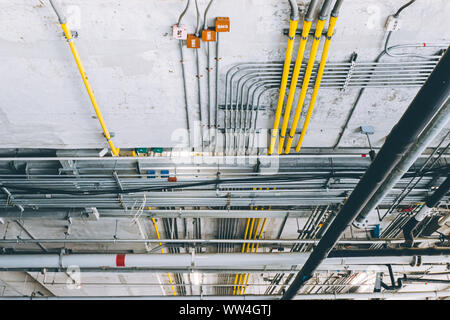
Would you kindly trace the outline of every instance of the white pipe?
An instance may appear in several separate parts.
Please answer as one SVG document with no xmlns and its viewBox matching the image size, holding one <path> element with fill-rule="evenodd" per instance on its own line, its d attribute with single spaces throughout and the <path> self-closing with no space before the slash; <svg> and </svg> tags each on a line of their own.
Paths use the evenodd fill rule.
<svg viewBox="0 0 450 320">
<path fill-rule="evenodd" d="M 232 254 L 196 254 L 191 254 L 97 254 L 78 254 L 64 255 L 48 254 L 0 255 L 0 268 L 66 268 L 72 266 L 77 266 L 81 268 L 115 268 L 126 267 L 131 268 L 135 267 L 140 268 L 216 268 L 274 266 L 288 266 L 304 264 L 309 257 L 309 253 L 260 253 L 244 254 L 240 253 Z M 328 258 L 323 262 L 323 266 L 330 265 L 383 265 L 387 264 L 396 265 L 409 265 L 414 259 L 410 256 L 397 256 L 375 257 L 356 257 Z M 450 263 L 450 255 L 442 255 L 440 256 L 422 256 L 422 264 Z"/>
<path fill-rule="evenodd" d="M 155 162 L 171 161 L 182 164 L 185 163 L 196 163 L 221 164 L 233 163 L 239 159 L 244 160 L 256 160 L 273 161 L 277 159 L 292 159 L 315 158 L 368 158 L 368 153 L 349 153 L 345 154 L 341 153 L 319 153 L 317 154 L 292 154 L 280 156 L 276 155 L 270 156 L 258 155 L 236 156 L 202 156 L 184 155 L 176 156 L 154 157 L 139 157 L 139 161 L 157 161 Z M 136 158 L 132 157 L 120 157 L 116 158 L 112 157 L 83 157 L 69 156 L 67 157 L 0 157 L 0 161 L 70 161 L 136 161 Z M 450 158 L 450 154 L 443 154 L 440 158 Z M 423 154 L 418 158 L 426 158 L 430 156 L 427 154 Z"/>
<path fill-rule="evenodd" d="M 39 297 L 0 297 L 0 300 L 279 300 L 282 296 L 272 295 L 246 295 L 224 296 L 171 296 L 166 296 L 84 296 L 75 296 Z M 435 298 L 450 297 L 450 291 L 446 290 L 447 291 L 430 291 L 408 292 L 392 292 L 370 293 L 331 294 L 320 294 L 298 295 L 293 298 L 295 300 L 324 300 L 347 299 L 363 300 L 374 299 L 391 299 L 395 300 L 404 299 L 414 299 Z"/>
</svg>

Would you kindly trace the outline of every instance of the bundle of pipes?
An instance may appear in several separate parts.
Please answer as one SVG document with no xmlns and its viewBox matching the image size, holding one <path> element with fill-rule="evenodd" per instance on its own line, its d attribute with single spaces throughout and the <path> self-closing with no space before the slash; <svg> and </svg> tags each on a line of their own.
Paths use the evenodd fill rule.
<svg viewBox="0 0 450 320">
<path fill-rule="evenodd" d="M 326 0 L 323 5 L 316 26 L 316 30 L 309 57 L 308 64 L 304 78 L 300 95 L 296 109 L 288 140 L 285 149 L 285 153 L 289 154 L 298 123 L 306 96 L 315 60 L 322 34 L 332 1 L 328 1 Z M 298 152 L 304 137 L 305 131 L 311 117 L 315 102 L 317 96 L 325 66 L 332 35 L 333 35 L 334 29 L 339 13 L 340 6 L 342 5 L 343 0 L 337 0 L 332 12 L 326 40 L 326 44 L 323 51 L 322 59 L 316 79 L 316 83 L 305 123 L 299 143 L 296 150 Z M 290 113 L 286 109 L 284 122 L 286 130 L 289 121 Z M 282 138 L 280 139 L 279 152 L 280 154 L 282 151 L 284 141 L 283 137 L 284 133 L 282 131 Z"/>
<path fill-rule="evenodd" d="M 450 188 L 450 172 L 445 181 L 431 196 L 427 197 L 425 203 L 419 211 L 419 212 L 412 217 L 408 222 L 403 229 L 406 244 L 410 247 L 413 245 L 414 239 L 414 232 L 417 226 L 423 219 L 429 215 L 433 208 L 437 206 L 445 195 L 449 192 Z"/>
<path fill-rule="evenodd" d="M 107 128 L 102 114 L 100 110 L 92 88 L 88 79 L 83 65 L 77 49 L 73 40 L 72 33 L 68 25 L 66 17 L 62 14 L 62 10 L 59 9 L 53 0 L 50 0 L 50 3 L 56 14 L 59 20 L 61 27 L 68 42 L 81 76 L 84 84 L 86 88 L 92 104 L 103 131 L 104 136 L 106 139 L 111 149 L 113 156 L 118 156 L 120 149 L 116 148 L 112 140 L 111 134 Z"/>
<path fill-rule="evenodd" d="M 401 160 L 404 154 L 408 152 L 426 126 L 438 112 L 450 95 L 450 75 L 448 71 L 450 67 L 450 52 L 448 48 L 443 57 L 395 127 L 388 136 L 385 143 L 364 176 L 358 184 L 313 252 L 283 297 L 283 299 L 290 299 L 295 296 L 298 290 L 311 278 L 314 271 L 327 256 L 349 224 L 355 219 L 392 171 Z"/>
<path fill-rule="evenodd" d="M 237 129 L 241 130 L 238 136 L 227 140 L 225 147 L 227 154 L 238 153 L 243 148 L 250 153 L 254 148 L 255 144 L 250 144 L 250 133 L 255 140 L 258 112 L 263 108 L 260 103 L 262 96 L 271 90 L 278 89 L 283 73 L 283 62 L 255 63 L 250 62 L 233 65 L 226 73 L 224 114 L 228 120 L 226 124 L 228 131 L 233 131 L 236 135 Z M 437 64 L 438 58 L 427 61 L 411 61 L 404 63 L 363 62 L 359 63 L 351 62 L 321 64 L 315 63 L 311 77 L 321 76 L 320 87 L 331 89 L 361 88 L 404 87 L 420 86 L 424 84 L 427 78 Z M 309 88 L 316 88 L 313 93 L 316 98 L 320 82 L 316 81 L 315 85 L 309 84 Z M 300 69 L 299 77 L 304 77 L 307 65 L 303 63 Z M 293 81 L 293 67 L 292 63 L 289 72 L 288 82 Z M 289 120 L 285 117 L 286 129 Z M 327 39 L 326 44 L 331 43 Z M 236 152 L 231 151 L 234 147 Z"/>
<path fill-rule="evenodd" d="M 268 220 L 266 216 L 264 219 L 261 228 L 259 228 L 261 222 L 261 218 L 248 218 L 246 223 L 244 239 L 251 239 L 253 233 L 253 243 L 248 242 L 242 244 L 241 253 L 256 253 L 259 247 L 259 243 L 255 241 L 260 241 L 266 225 Z M 250 274 L 246 273 L 247 274 L 236 274 L 235 278 L 234 283 L 233 295 L 245 295 L 248 285 Z M 250 206 L 250 210 L 258 210 L 257 205 L 256 207 Z M 271 207 L 269 205 L 268 209 L 269 211 Z M 264 207 L 259 210 L 263 211 Z M 259 190 L 263 190 L 260 187 Z M 256 219 L 256 225 L 254 224 Z M 253 189 L 256 190 L 256 188 Z"/>
<path fill-rule="evenodd" d="M 291 18 L 289 28 L 288 41 L 286 55 L 283 70 L 283 74 L 280 88 L 280 92 L 275 116 L 275 120 L 269 149 L 268 153 L 271 154 L 278 134 L 278 128 L 283 106 L 288 79 L 294 44 L 294 41 L 299 19 L 298 10 L 298 6 L 296 1 L 290 0 L 291 10 Z M 302 35 L 302 39 L 299 50 L 299 56 L 297 57 L 296 66 L 300 55 L 303 59 L 304 50 L 309 30 L 305 31 L 305 27 L 307 24 L 310 28 L 311 23 L 310 23 L 313 11 L 318 0 L 313 0 L 308 9 L 308 12 L 306 16 Z M 296 70 L 294 67 L 294 74 L 300 72 L 301 60 Z"/>
<path fill-rule="evenodd" d="M 279 144 L 278 153 L 281 154 L 289 121 L 291 109 L 295 94 L 296 89 L 307 41 L 313 20 L 313 15 L 319 2 L 312 0 L 308 8 L 303 24 L 302 35 L 294 68 L 281 132 Z M 289 154 L 292 141 L 301 113 L 302 107 L 305 99 L 314 65 L 316 55 L 326 20 L 329 14 L 329 10 L 333 0 L 325 0 L 319 15 L 313 42 L 308 63 L 303 80 L 301 92 L 290 133 L 286 147 L 286 153 Z M 292 55 L 292 43 L 288 41 L 288 49 L 286 55 L 285 64 L 278 103 L 268 151 L 269 155 L 273 153 L 278 133 L 279 124 L 283 107 L 284 97 L 288 78 L 291 55 Z M 338 0 L 334 6 L 327 35 L 327 44 L 325 45 L 316 80 L 315 93 L 310 105 L 311 113 L 314 106 L 315 101 L 325 67 L 326 58 L 328 54 L 329 46 L 336 22 L 339 10 L 343 0 Z M 296 34 L 291 25 L 289 34 L 290 38 L 289 41 L 293 41 L 292 36 Z M 305 122 L 306 127 L 309 124 Z"/>
</svg>

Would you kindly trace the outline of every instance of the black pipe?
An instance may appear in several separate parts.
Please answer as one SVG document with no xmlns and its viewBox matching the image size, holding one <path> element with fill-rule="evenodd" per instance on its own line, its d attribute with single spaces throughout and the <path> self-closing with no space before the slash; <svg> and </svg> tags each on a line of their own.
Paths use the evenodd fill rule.
<svg viewBox="0 0 450 320">
<path fill-rule="evenodd" d="M 450 172 L 442 185 L 429 197 L 427 199 L 425 203 L 429 208 L 431 208 L 436 207 L 445 195 L 449 192 L 450 188 Z"/>
<path fill-rule="evenodd" d="M 450 172 L 442 185 L 430 196 L 426 200 L 424 206 L 421 210 L 427 211 L 434 207 L 436 207 L 443 198 L 450 190 Z M 405 239 L 405 243 L 406 247 L 412 247 L 414 242 L 414 233 L 418 225 L 423 218 L 422 216 L 418 218 L 415 216 L 410 218 L 404 227 L 402 231 Z"/>
<path fill-rule="evenodd" d="M 358 215 L 373 195 L 389 175 L 396 165 L 413 144 L 428 123 L 446 101 L 450 94 L 450 53 L 448 49 L 445 54 L 429 77 L 397 124 L 391 131 L 380 151 L 342 208 L 329 228 L 296 277 L 294 281 L 283 296 L 282 300 L 292 299 L 305 282 L 311 278 L 313 273 L 320 264 L 328 255 L 347 227 Z"/>
<path fill-rule="evenodd" d="M 408 278 L 406 274 L 403 275 L 403 277 L 397 279 L 397 284 L 395 283 L 394 274 L 391 265 L 387 265 L 388 268 L 391 285 L 388 285 L 382 281 L 380 282 L 381 288 L 382 286 L 385 290 L 392 291 L 397 290 L 403 288 L 404 283 L 432 283 L 449 284 L 450 280 L 438 279 L 415 278 Z"/>
</svg>

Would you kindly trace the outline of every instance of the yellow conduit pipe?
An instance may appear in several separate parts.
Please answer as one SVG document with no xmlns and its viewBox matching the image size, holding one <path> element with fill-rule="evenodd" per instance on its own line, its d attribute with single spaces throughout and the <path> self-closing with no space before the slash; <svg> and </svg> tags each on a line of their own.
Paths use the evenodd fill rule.
<svg viewBox="0 0 450 320">
<path fill-rule="evenodd" d="M 289 28 L 287 48 L 283 70 L 282 78 L 277 106 L 273 128 L 272 133 L 270 146 L 268 152 L 269 155 L 273 153 L 273 149 L 278 135 L 278 129 L 284 102 L 285 94 L 287 86 L 288 79 L 290 71 L 290 67 L 294 45 L 295 36 L 298 24 L 298 20 L 290 20 Z"/>
<path fill-rule="evenodd" d="M 260 230 L 258 237 L 256 237 L 256 232 L 254 239 L 262 240 L 261 239 L 262 235 L 266 225 L 267 219 L 268 218 L 264 218 L 263 223 Z M 249 275 L 248 273 L 245 281 L 245 285 L 243 293 L 244 295 L 245 293 L 248 285 Z M 260 244 L 257 244 L 253 252 L 256 253 L 258 249 L 259 245 Z M 258 225 L 257 228 L 255 229 L 258 229 Z M 262 208 L 261 210 L 263 210 Z"/>
<path fill-rule="evenodd" d="M 255 229 L 254 238 L 252 239 L 256 240 L 257 238 L 257 231 L 259 227 L 261 219 L 259 218 L 258 217 L 257 222 Z M 250 252 L 253 252 L 254 246 L 255 248 L 255 243 L 253 243 L 251 247 Z M 263 210 L 262 208 L 261 210 Z"/>
<path fill-rule="evenodd" d="M 114 156 L 119 156 L 119 149 L 115 147 L 108 129 L 107 128 L 101 112 L 93 92 L 93 90 L 87 77 L 84 67 L 82 63 L 77 49 L 73 40 L 72 35 L 67 23 L 61 24 L 61 26 L 68 41 L 71 50 L 79 70 L 81 76 L 84 83 L 98 119 L 103 131 L 105 137 L 109 145 Z"/>
<path fill-rule="evenodd" d="M 243 293 L 244 288 L 243 284 L 245 283 L 245 279 L 248 279 L 249 274 L 243 274 L 243 278 L 239 280 L 239 291 L 238 295 L 242 295 Z M 254 227 L 255 219 L 256 218 L 251 218 L 251 223 L 249 231 L 248 239 L 251 239 L 252 237 Z M 250 243 L 248 243 L 247 246 L 246 253 L 249 253 L 250 249 Z M 257 206 L 256 208 L 255 206 L 255 210 L 258 210 Z M 257 232 L 257 230 L 256 229 L 255 232 L 255 236 Z"/>
<path fill-rule="evenodd" d="M 158 227 L 157 226 L 155 218 L 152 218 L 152 222 L 155 229 L 155 230 L 157 237 L 158 240 L 161 240 Z M 176 296 L 176 293 L 170 273 L 168 273 L 168 275 L 169 283 L 171 284 L 171 288 L 174 296 Z M 163 248 L 160 249 L 162 255 L 164 252 Z M 162 246 L 162 244 L 160 241 L 159 245 Z M 150 206 L 148 209 L 151 210 Z"/>
<path fill-rule="evenodd" d="M 297 105 L 294 118 L 286 145 L 285 153 L 289 155 L 293 139 L 301 114 L 302 108 L 304 103 L 310 80 L 312 71 L 314 66 L 315 60 L 323 30 L 326 20 L 319 19 L 316 26 L 316 31 L 314 37 L 313 43 L 311 49 L 310 55 L 305 73 L 300 95 Z"/>
<path fill-rule="evenodd" d="M 335 17 L 331 16 L 330 21 L 328 28 L 327 37 L 325 41 L 325 44 L 323 48 L 322 57 L 320 61 L 319 69 L 317 73 L 316 82 L 314 85 L 314 90 L 312 94 L 311 100 L 309 103 L 308 112 L 306 115 L 305 122 L 303 125 L 302 131 L 300 135 L 300 138 L 295 149 L 296 152 L 299 152 L 302 146 L 308 127 L 314 108 L 322 79 L 323 73 L 325 69 L 325 64 L 327 63 L 328 53 L 330 49 L 331 39 L 333 36 L 334 28 L 336 24 L 338 16 Z"/>
<path fill-rule="evenodd" d="M 295 97 L 295 93 L 298 81 L 302 63 L 308 38 L 312 23 L 312 21 L 307 21 L 305 20 L 303 24 L 302 33 L 297 55 L 292 76 L 290 87 L 283 120 L 279 143 L 278 154 L 282 153 L 286 133 L 289 121 L 292 105 Z M 271 146 L 275 144 L 276 140 L 272 135 Z"/>
<path fill-rule="evenodd" d="M 101 112 L 100 110 L 89 81 L 88 80 L 84 67 L 82 63 L 77 49 L 75 45 L 73 40 L 71 31 L 67 23 L 67 20 L 54 2 L 50 0 L 50 3 L 56 14 L 60 23 L 61 27 L 68 42 L 81 76 L 86 88 L 92 104 L 103 131 L 105 137 L 109 145 L 114 156 L 118 156 L 120 148 L 116 148 L 112 140 L 111 141 L 111 136 L 107 128 Z"/>
<path fill-rule="evenodd" d="M 326 63 L 333 34 L 335 26 L 337 21 L 337 17 L 330 16 L 329 25 L 326 38 L 320 63 L 312 96 L 310 101 L 307 113 L 298 143 L 296 147 L 296 152 L 299 152 L 303 143 L 304 138 L 312 116 L 313 111 L 319 90 Z"/>
<path fill-rule="evenodd" d="M 234 284 L 235 285 L 233 291 L 233 295 L 236 295 L 237 284 L 241 282 L 242 274 L 236 274 Z M 246 226 L 245 231 L 244 240 L 248 239 L 247 238 L 248 231 L 250 222 L 250 218 L 247 218 Z M 244 253 L 245 251 L 245 243 L 243 243 L 242 246 L 241 253 Z"/>
</svg>

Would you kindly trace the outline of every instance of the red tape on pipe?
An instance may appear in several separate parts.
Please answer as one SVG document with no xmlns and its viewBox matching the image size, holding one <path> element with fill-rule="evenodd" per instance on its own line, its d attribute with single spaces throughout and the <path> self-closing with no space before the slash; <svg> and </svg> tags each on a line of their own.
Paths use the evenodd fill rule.
<svg viewBox="0 0 450 320">
<path fill-rule="evenodd" d="M 125 254 L 117 254 L 116 259 L 116 266 L 119 267 L 125 267 Z"/>
</svg>

